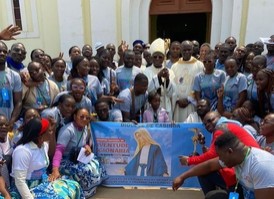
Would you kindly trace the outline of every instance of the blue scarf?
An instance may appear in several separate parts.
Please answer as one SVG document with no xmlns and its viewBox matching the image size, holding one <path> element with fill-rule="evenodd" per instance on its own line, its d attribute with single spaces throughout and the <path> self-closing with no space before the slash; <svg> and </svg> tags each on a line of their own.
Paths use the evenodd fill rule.
<svg viewBox="0 0 274 199">
<path fill-rule="evenodd" d="M 8 64 L 9 68 L 11 66 L 12 67 L 18 71 L 22 70 L 24 67 L 25 66 L 21 63 L 18 63 L 14 61 L 13 60 L 12 58 L 8 56 L 6 60 Z"/>
</svg>

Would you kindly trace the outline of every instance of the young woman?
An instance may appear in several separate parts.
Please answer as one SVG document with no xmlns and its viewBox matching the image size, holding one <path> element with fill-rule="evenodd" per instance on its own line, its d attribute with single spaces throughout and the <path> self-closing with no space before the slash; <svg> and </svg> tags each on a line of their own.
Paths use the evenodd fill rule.
<svg viewBox="0 0 274 199">
<path fill-rule="evenodd" d="M 89 74 L 98 77 L 99 80 L 101 84 L 102 90 L 103 88 L 103 93 L 104 95 L 108 95 L 110 92 L 110 84 L 109 82 L 105 77 L 103 73 L 100 69 L 100 61 L 97 57 L 93 57 L 92 59 L 91 57 L 90 64 L 90 70 Z"/>
<path fill-rule="evenodd" d="M 264 69 L 259 70 L 256 76 L 257 93 L 258 95 L 259 108 L 258 113 L 259 111 L 259 116 L 262 118 L 268 114 L 269 113 L 274 111 L 274 71 L 270 69 L 266 68 Z"/>
<path fill-rule="evenodd" d="M 80 78 L 73 78 L 70 83 L 70 87 L 69 91 L 65 91 L 58 94 L 55 99 L 54 101 L 54 105 L 58 105 L 60 97 L 66 94 L 67 94 L 71 95 L 74 99 L 76 103 L 75 102 L 75 107 L 78 108 L 85 108 L 89 110 L 91 113 L 93 110 L 93 105 L 90 99 L 86 96 L 85 95 L 86 88 L 86 84 L 84 80 Z"/>
<path fill-rule="evenodd" d="M 67 75 L 65 73 L 66 66 L 66 62 L 61 58 L 55 58 L 57 59 L 53 59 L 52 64 L 52 72 L 53 72 L 49 79 L 55 82 L 58 87 L 60 92 L 67 90 Z"/>
<path fill-rule="evenodd" d="M 213 111 L 217 108 L 217 90 L 221 87 L 225 80 L 226 75 L 224 71 L 216 69 L 214 69 L 215 65 L 215 61 L 213 52 L 204 56 L 203 61 L 205 67 L 204 71 L 196 75 L 195 79 L 194 80 L 194 84 L 193 88 L 195 96 L 196 101 L 198 101 L 201 99 L 206 99 L 210 101 L 210 106 Z"/>
<path fill-rule="evenodd" d="M 258 123 L 256 123 L 253 119 L 252 115 L 247 108 L 242 107 L 238 107 L 240 108 L 236 108 L 232 113 L 232 115 L 231 119 L 239 121 L 243 126 L 244 129 L 248 132 L 256 139 L 259 134 L 259 127 Z"/>
<path fill-rule="evenodd" d="M 70 80 L 74 78 L 79 78 L 83 79 L 86 85 L 86 88 L 85 95 L 91 100 L 92 104 L 96 104 L 94 103 L 103 95 L 103 91 L 100 83 L 97 77 L 92 75 L 89 75 L 90 68 L 90 64 L 88 59 L 82 56 L 78 56 L 73 59 L 71 73 L 69 77 L 67 78 Z M 70 83 L 69 81 L 68 84 Z"/>
<path fill-rule="evenodd" d="M 259 144 L 261 147 L 262 148 L 270 152 L 274 155 L 274 130 L 273 132 L 274 126 L 274 113 L 269 113 L 271 114 L 266 115 L 264 119 L 262 121 L 260 125 L 260 135 L 261 135 L 257 140 Z"/>
<path fill-rule="evenodd" d="M 86 108 L 81 108 L 76 110 L 73 116 L 74 120 L 70 123 L 60 129 L 57 141 L 57 144 L 53 161 L 53 171 L 49 178 L 52 180 L 58 179 L 61 175 L 67 175 L 72 178 L 79 182 L 84 192 L 85 197 L 90 197 L 95 194 L 96 188 L 102 181 L 106 175 L 105 171 L 97 159 L 95 158 L 86 164 L 83 163 L 76 160 L 79 153 L 78 154 L 79 149 L 84 148 L 86 157 L 92 154 L 92 140 L 90 134 L 90 130 L 88 127 L 90 120 L 90 113 Z"/>
<path fill-rule="evenodd" d="M 48 132 L 49 125 L 49 121 L 45 119 L 34 118 L 29 121 L 23 128 L 23 137 L 18 141 L 18 145 L 15 149 L 13 153 L 12 171 L 11 175 L 14 179 L 15 185 L 11 190 L 11 194 L 13 198 L 33 199 L 34 198 L 52 198 L 56 199 L 67 198 L 82 198 L 79 184 L 75 181 L 71 180 L 58 180 L 51 182 L 48 181 L 48 177 L 46 173 L 46 170 L 49 164 L 49 159 L 47 154 L 48 150 L 48 144 L 45 139 L 45 137 Z"/>
<path fill-rule="evenodd" d="M 223 85 L 218 91 L 217 96 L 218 94 L 218 100 L 217 109 L 219 113 L 226 117 L 230 118 L 232 114 L 232 111 L 237 108 L 242 106 L 242 105 L 246 99 L 247 81 L 246 77 L 242 74 L 237 71 L 238 69 L 236 59 L 232 57 L 228 57 L 230 58 L 227 58 L 224 64 L 225 64 L 225 68 L 227 75 L 226 79 Z"/>
</svg>

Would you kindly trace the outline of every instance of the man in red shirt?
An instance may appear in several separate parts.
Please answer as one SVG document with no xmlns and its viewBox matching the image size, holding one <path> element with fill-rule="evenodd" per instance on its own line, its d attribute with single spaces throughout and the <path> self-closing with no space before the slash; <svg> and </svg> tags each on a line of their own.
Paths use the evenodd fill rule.
<svg viewBox="0 0 274 199">
<path fill-rule="evenodd" d="M 206 128 L 209 132 L 213 133 L 211 144 L 209 148 L 208 148 L 206 152 L 199 156 L 193 156 L 191 157 L 183 156 L 179 159 L 182 165 L 196 165 L 204 162 L 211 159 L 218 157 L 214 145 L 216 138 L 223 134 L 225 131 L 229 131 L 239 138 L 245 145 L 259 148 L 259 146 L 254 138 L 247 132 L 241 127 L 241 124 L 235 121 L 231 120 L 221 117 L 219 113 L 215 112 L 208 112 L 204 118 L 203 122 Z M 233 168 L 223 168 L 218 171 L 212 172 L 208 172 L 206 175 L 198 176 L 199 182 L 203 191 L 205 195 L 210 191 L 215 190 L 217 186 L 222 189 L 229 190 L 234 190 L 236 182 L 236 178 L 235 173 Z M 176 178 L 177 180 L 180 178 Z"/>
</svg>

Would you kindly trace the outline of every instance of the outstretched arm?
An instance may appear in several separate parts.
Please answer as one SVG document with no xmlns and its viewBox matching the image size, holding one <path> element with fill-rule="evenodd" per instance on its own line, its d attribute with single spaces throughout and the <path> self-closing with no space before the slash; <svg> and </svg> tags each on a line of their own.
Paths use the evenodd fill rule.
<svg viewBox="0 0 274 199">
<path fill-rule="evenodd" d="M 222 168 L 220 164 L 219 163 L 219 157 L 215 158 L 199 164 L 191 168 L 187 171 L 183 173 L 179 176 L 174 179 L 173 182 L 172 187 L 174 191 L 178 189 L 184 182 L 187 179 L 191 177 L 205 175 L 212 172 L 216 171 Z"/>
</svg>

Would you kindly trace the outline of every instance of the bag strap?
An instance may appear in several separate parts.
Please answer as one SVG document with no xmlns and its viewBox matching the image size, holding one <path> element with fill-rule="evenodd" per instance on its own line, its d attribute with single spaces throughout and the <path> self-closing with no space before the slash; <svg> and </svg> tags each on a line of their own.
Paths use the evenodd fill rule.
<svg viewBox="0 0 274 199">
<path fill-rule="evenodd" d="M 134 88 L 132 88 L 130 89 L 132 102 L 130 113 L 130 117 L 132 117 L 129 119 L 133 120 L 131 119 L 135 119 L 135 97 Z"/>
<path fill-rule="evenodd" d="M 84 131 L 84 130 L 83 128 L 82 133 L 80 139 L 78 140 L 77 147 L 79 147 L 80 140 L 82 139 Z"/>
</svg>

